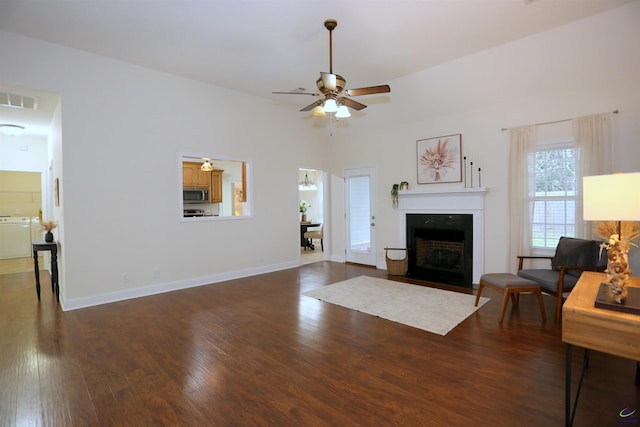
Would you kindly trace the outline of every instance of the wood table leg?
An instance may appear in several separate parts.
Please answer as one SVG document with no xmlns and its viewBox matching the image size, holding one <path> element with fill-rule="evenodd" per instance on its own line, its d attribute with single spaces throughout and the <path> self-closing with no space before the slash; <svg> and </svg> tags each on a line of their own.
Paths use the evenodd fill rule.
<svg viewBox="0 0 640 427">
<path fill-rule="evenodd" d="M 38 300 L 40 300 L 40 279 L 39 274 L 38 255 L 38 251 L 34 250 L 33 252 L 34 262 L 35 275 L 36 283 L 36 289 Z"/>
</svg>

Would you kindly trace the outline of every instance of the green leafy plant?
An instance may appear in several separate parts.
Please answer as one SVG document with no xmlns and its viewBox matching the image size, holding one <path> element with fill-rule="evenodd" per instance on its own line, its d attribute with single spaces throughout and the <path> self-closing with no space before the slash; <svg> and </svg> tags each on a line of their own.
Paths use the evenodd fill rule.
<svg viewBox="0 0 640 427">
<path fill-rule="evenodd" d="M 306 213 L 307 209 L 311 206 L 309 203 L 304 200 L 300 200 L 299 203 L 299 211 L 302 213 Z"/>
<path fill-rule="evenodd" d="M 391 194 L 393 205 L 394 209 L 398 207 L 398 193 L 400 186 L 399 184 L 393 184 L 390 194 Z"/>
</svg>

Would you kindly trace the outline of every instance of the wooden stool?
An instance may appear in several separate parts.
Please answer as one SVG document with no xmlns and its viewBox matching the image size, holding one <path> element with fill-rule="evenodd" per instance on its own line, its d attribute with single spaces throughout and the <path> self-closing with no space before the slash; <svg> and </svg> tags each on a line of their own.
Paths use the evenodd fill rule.
<svg viewBox="0 0 640 427">
<path fill-rule="evenodd" d="M 517 305 L 519 301 L 519 293 L 526 292 L 536 293 L 539 306 L 543 321 L 547 321 L 540 286 L 533 281 L 519 277 L 510 273 L 492 273 L 482 275 L 480 279 L 479 286 L 475 303 L 477 307 L 483 288 L 486 286 L 494 289 L 499 292 L 503 293 L 503 297 L 499 321 L 502 324 L 509 297 L 511 298 L 513 306 Z"/>
</svg>

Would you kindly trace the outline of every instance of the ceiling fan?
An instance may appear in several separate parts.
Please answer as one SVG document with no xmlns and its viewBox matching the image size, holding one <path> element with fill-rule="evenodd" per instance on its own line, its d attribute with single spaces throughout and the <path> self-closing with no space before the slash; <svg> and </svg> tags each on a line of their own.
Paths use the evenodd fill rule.
<svg viewBox="0 0 640 427">
<path fill-rule="evenodd" d="M 325 28 L 329 31 L 329 72 L 320 72 L 320 76 L 315 83 L 320 93 L 313 93 L 293 91 L 287 92 L 272 92 L 275 94 L 299 94 L 315 96 L 321 98 L 316 101 L 299 110 L 303 112 L 313 110 L 313 116 L 323 116 L 327 113 L 335 113 L 337 118 L 343 118 L 351 116 L 348 107 L 358 111 L 366 108 L 366 105 L 352 99 L 350 97 L 383 93 L 390 93 L 390 85 L 382 85 L 351 89 L 345 89 L 346 79 L 339 75 L 333 73 L 332 62 L 332 32 L 337 26 L 337 21 L 334 19 L 327 19 L 324 23 Z"/>
</svg>

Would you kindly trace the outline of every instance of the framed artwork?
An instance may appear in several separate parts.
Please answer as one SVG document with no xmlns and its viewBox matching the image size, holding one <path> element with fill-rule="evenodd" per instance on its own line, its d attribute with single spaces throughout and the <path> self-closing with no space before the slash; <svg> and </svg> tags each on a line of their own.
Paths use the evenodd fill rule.
<svg viewBox="0 0 640 427">
<path fill-rule="evenodd" d="M 417 140 L 417 184 L 423 184 L 457 182 L 462 182 L 461 151 L 461 134 L 455 134 L 446 136 Z"/>
<path fill-rule="evenodd" d="M 59 178 L 55 178 L 54 185 L 54 198 L 55 206 L 58 207 L 60 206 L 59 201 Z"/>
</svg>

